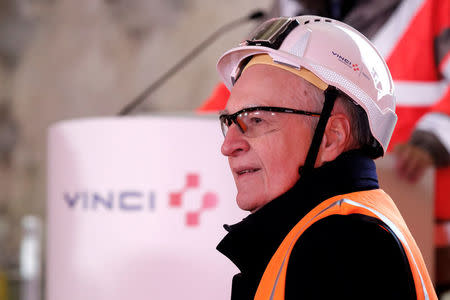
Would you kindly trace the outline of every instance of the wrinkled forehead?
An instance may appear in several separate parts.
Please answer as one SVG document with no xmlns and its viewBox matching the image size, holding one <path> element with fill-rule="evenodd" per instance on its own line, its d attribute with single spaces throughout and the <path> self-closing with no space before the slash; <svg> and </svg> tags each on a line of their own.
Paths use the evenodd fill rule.
<svg viewBox="0 0 450 300">
<path fill-rule="evenodd" d="M 275 106 L 299 109 L 304 109 L 312 107 L 308 103 L 315 89 L 318 93 L 322 92 L 304 79 L 286 70 L 271 65 L 263 64 L 254 64 L 244 70 L 232 90 L 226 108 L 226 113 L 233 113 L 244 108 L 258 106 Z"/>
</svg>

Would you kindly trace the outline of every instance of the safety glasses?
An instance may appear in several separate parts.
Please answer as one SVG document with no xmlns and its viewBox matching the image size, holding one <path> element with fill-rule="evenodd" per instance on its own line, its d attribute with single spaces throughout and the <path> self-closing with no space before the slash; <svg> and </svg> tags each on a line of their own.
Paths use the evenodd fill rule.
<svg viewBox="0 0 450 300">
<path fill-rule="evenodd" d="M 233 123 L 236 124 L 240 131 L 247 137 L 257 137 L 280 129 L 285 122 L 286 118 L 282 115 L 291 114 L 295 114 L 316 117 L 320 117 L 320 113 L 306 111 L 287 108 L 266 106 L 259 106 L 257 107 L 246 108 L 231 114 L 223 114 L 219 116 L 223 135 L 226 136 L 229 128 Z"/>
<path fill-rule="evenodd" d="M 296 27 L 299 25 L 298 21 L 294 18 L 285 18 L 274 18 L 267 21 L 258 26 L 248 39 L 244 41 L 245 46 L 246 45 L 265 46 L 274 49 L 279 49 L 286 36 Z"/>
<path fill-rule="evenodd" d="M 240 43 L 240 46 L 262 46 L 278 50 L 286 37 L 293 29 L 299 25 L 298 19 L 292 18 L 280 17 L 282 18 L 274 18 L 266 21 L 257 27 L 252 33 L 249 38 Z M 237 81 L 246 65 L 251 58 L 251 56 L 242 61 L 239 66 L 237 66 L 231 75 L 231 79 L 233 84 Z"/>
</svg>

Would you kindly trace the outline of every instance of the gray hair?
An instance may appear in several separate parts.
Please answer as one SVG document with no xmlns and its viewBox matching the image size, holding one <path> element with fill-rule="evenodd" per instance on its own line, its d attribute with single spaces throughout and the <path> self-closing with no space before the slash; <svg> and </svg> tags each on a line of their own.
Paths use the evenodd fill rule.
<svg viewBox="0 0 450 300">
<path fill-rule="evenodd" d="M 371 158 L 382 156 L 383 150 L 381 146 L 371 133 L 368 118 L 365 110 L 350 97 L 339 90 L 339 95 L 336 101 L 343 107 L 343 113 L 349 117 L 350 125 L 352 129 L 351 134 L 353 142 L 352 145 L 354 149 L 360 149 Z M 305 84 L 305 89 L 309 97 L 312 101 L 308 103 L 308 109 L 310 109 L 314 112 L 321 112 L 324 104 L 325 97 L 323 91 L 302 78 Z M 310 118 L 310 122 L 312 130 L 315 130 L 318 122 L 318 118 Z"/>
<path fill-rule="evenodd" d="M 346 94 L 340 91 L 337 101 L 339 101 L 343 107 L 345 113 L 349 116 L 350 120 L 350 125 L 353 129 L 351 132 L 354 143 L 356 149 L 360 149 L 370 157 L 375 158 L 379 157 L 383 155 L 383 149 L 379 142 L 374 138 L 371 132 L 369 123 L 367 115 L 365 110 L 351 98 Z"/>
</svg>

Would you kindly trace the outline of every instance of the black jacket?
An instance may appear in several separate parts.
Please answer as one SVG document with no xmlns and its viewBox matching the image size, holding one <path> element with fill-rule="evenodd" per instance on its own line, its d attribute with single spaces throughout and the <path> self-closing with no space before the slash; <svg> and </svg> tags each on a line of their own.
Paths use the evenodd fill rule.
<svg viewBox="0 0 450 300">
<path fill-rule="evenodd" d="M 312 225 L 298 240 L 291 254 L 286 277 L 286 299 L 416 299 L 412 274 L 403 248 L 395 236 L 383 227 L 377 219 L 357 214 L 346 216 L 330 216 Z M 314 170 L 312 174 L 303 177 L 287 192 L 269 203 L 237 224 L 223 227 L 229 232 L 216 248 L 225 255 L 242 271 L 233 277 L 231 299 L 253 299 L 258 285 L 266 266 L 286 235 L 307 213 L 321 202 L 333 196 L 358 191 L 378 188 L 378 184 L 374 162 L 357 151 L 351 151 L 343 154 L 334 161 Z"/>
</svg>

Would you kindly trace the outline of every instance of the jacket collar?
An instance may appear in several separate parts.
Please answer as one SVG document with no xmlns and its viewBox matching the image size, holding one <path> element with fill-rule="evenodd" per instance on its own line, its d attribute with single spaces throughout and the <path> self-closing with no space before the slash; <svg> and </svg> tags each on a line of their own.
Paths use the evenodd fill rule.
<svg viewBox="0 0 450 300">
<path fill-rule="evenodd" d="M 223 226 L 229 232 L 216 248 L 231 260 L 243 274 L 257 272 L 262 274 L 273 254 L 291 229 L 311 210 L 321 202 L 333 196 L 357 191 L 375 189 L 379 187 L 374 162 L 358 151 L 354 150 L 342 154 L 335 160 L 315 169 L 307 176 L 301 177 L 293 187 L 284 194 L 273 200 L 257 211 L 236 224 Z"/>
</svg>

